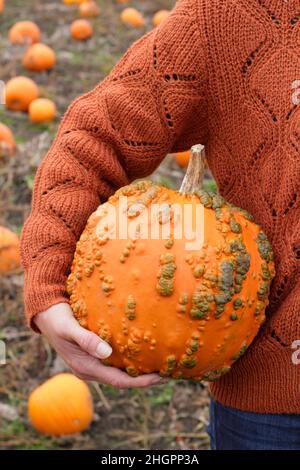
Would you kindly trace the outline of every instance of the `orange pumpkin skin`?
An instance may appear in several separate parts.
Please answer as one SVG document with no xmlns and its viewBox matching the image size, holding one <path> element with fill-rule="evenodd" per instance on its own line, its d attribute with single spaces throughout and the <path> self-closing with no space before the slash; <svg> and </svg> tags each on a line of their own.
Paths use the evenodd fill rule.
<svg viewBox="0 0 300 470">
<path fill-rule="evenodd" d="M 260 228 L 252 222 L 249 214 L 228 204 L 219 196 L 200 191 L 191 195 L 181 193 L 143 181 L 121 189 L 92 215 L 78 243 L 67 286 L 74 315 L 82 326 L 94 332 L 112 345 L 113 353 L 105 363 L 126 370 L 132 377 L 143 373 L 158 372 L 162 375 L 176 378 L 192 378 L 196 380 L 215 380 L 230 369 L 231 364 L 243 354 L 254 338 L 265 317 L 265 308 L 268 303 L 269 286 L 274 273 L 273 254 L 269 243 Z M 128 198 L 127 222 L 134 220 L 138 224 L 145 213 L 149 214 L 153 204 L 190 205 L 192 212 L 190 220 L 195 228 L 196 206 L 204 209 L 204 246 L 198 250 L 187 250 L 185 236 L 166 239 L 137 238 L 115 239 L 109 238 L 111 229 L 118 225 L 113 223 L 106 213 L 108 206 L 118 208 L 121 195 Z M 171 215 L 171 229 L 174 231 L 176 217 Z M 144 210 L 138 208 L 141 203 L 145 205 Z M 161 222 L 166 223 L 161 211 Z M 153 221 L 145 225 L 150 228 Z M 182 218 L 176 224 L 182 225 Z"/>
<path fill-rule="evenodd" d="M 96 17 L 100 15 L 100 10 L 97 4 L 92 0 L 89 0 L 84 2 L 79 5 L 79 10 L 80 16 L 85 17 Z"/>
<path fill-rule="evenodd" d="M 0 12 L 1 14 L 4 10 L 5 6 L 5 0 L 0 0 Z"/>
<path fill-rule="evenodd" d="M 16 147 L 16 143 L 12 132 L 5 124 L 0 123 L 0 158 L 6 156 L 12 156 L 15 152 Z"/>
<path fill-rule="evenodd" d="M 40 123 L 52 121 L 55 117 L 56 113 L 56 107 L 54 102 L 48 99 L 44 98 L 39 98 L 33 101 L 32 101 L 29 107 L 29 114 L 30 120 L 34 123 Z"/>
<path fill-rule="evenodd" d="M 185 168 L 188 166 L 190 158 L 190 151 L 183 151 L 185 152 L 180 152 L 176 154 L 175 155 L 175 159 L 177 163 L 181 168 Z"/>
<path fill-rule="evenodd" d="M 19 240 L 18 236 L 10 230 L 4 227 L 0 226 L 0 274 L 8 274 L 12 272 L 20 267 L 20 261 Z"/>
<path fill-rule="evenodd" d="M 52 68 L 53 68 L 56 62 L 56 57 L 55 52 L 51 48 L 46 45 L 41 43 L 37 43 L 28 48 L 23 58 L 22 62 L 24 67 L 30 71 L 39 72 L 50 70 Z"/>
<path fill-rule="evenodd" d="M 13 78 L 7 82 L 5 90 L 6 96 L 6 107 L 14 111 L 28 111 L 29 106 L 31 102 L 39 96 L 39 91 L 38 87 L 32 79 L 22 76 L 18 76 Z"/>
<path fill-rule="evenodd" d="M 168 10 L 160 10 L 154 15 L 152 21 L 154 26 L 157 26 L 169 16 L 171 12 Z"/>
<path fill-rule="evenodd" d="M 145 25 L 145 20 L 143 16 L 139 11 L 134 8 L 125 8 L 121 14 L 121 19 L 124 24 L 137 28 Z"/>
<path fill-rule="evenodd" d="M 82 19 L 78 19 L 80 20 L 75 20 L 71 25 L 70 29 L 73 39 L 78 40 L 86 40 L 90 38 L 93 34 L 93 28 L 91 24 L 88 20 Z"/>
<path fill-rule="evenodd" d="M 88 428 L 93 418 L 93 407 L 92 398 L 88 387 L 82 380 L 71 374 L 67 373 L 63 373 L 55 376 L 45 382 L 34 390 L 31 394 L 28 401 L 28 412 L 30 420 L 35 429 L 41 433 L 57 436 L 62 435 L 68 435 L 81 432 Z"/>
<path fill-rule="evenodd" d="M 28 21 L 21 21 L 16 23 L 11 28 L 8 33 L 8 37 L 11 43 L 16 44 L 31 44 L 39 42 L 41 37 L 41 33 L 39 28 L 34 22 Z"/>
</svg>

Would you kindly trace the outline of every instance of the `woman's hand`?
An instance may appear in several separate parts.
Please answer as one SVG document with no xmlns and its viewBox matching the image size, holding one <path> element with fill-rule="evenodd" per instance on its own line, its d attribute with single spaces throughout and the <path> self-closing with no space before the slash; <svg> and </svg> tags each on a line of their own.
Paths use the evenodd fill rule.
<svg viewBox="0 0 300 470">
<path fill-rule="evenodd" d="M 46 336 L 49 342 L 66 363 L 80 379 L 91 381 L 96 381 L 103 384 L 109 384 L 116 388 L 145 387 L 160 384 L 166 382 L 157 374 L 150 374 L 144 375 L 134 378 L 122 371 L 116 368 L 104 366 L 99 360 L 107 358 L 112 354 L 112 347 L 102 340 L 94 333 L 82 328 L 74 317 L 71 309 L 69 305 L 65 303 L 61 303 L 54 306 L 45 311 L 38 314 L 33 320 L 43 335 Z"/>
</svg>

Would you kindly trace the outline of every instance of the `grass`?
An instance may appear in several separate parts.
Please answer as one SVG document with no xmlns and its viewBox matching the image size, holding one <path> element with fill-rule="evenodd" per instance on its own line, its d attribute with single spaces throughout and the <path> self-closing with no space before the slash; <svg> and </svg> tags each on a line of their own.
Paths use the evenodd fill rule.
<svg viewBox="0 0 300 470">
<path fill-rule="evenodd" d="M 162 175 L 159 175 L 156 179 L 156 184 L 160 185 L 161 186 L 165 187 L 169 189 L 174 189 L 174 181 L 173 183 L 172 179 Z"/>
</svg>

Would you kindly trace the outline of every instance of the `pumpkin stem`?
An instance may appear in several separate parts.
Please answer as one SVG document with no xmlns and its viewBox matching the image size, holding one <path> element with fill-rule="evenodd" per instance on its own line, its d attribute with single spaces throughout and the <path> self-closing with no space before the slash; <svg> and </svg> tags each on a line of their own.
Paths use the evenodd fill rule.
<svg viewBox="0 0 300 470">
<path fill-rule="evenodd" d="M 199 144 L 191 147 L 191 154 L 186 174 L 184 178 L 179 192 L 185 194 L 189 193 L 193 193 L 198 190 L 201 190 L 203 186 L 204 173 L 205 165 L 205 154 L 204 147 Z"/>
</svg>

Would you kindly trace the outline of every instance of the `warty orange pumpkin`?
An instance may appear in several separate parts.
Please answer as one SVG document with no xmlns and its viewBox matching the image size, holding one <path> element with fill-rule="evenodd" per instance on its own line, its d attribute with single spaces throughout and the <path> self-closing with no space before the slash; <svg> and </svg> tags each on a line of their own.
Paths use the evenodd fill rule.
<svg viewBox="0 0 300 470">
<path fill-rule="evenodd" d="M 25 53 L 23 59 L 22 63 L 25 68 L 31 71 L 37 72 L 41 72 L 49 70 L 53 68 L 56 62 L 56 55 L 53 49 L 46 45 L 41 43 L 36 43 L 29 47 Z"/>
<path fill-rule="evenodd" d="M 8 274 L 20 267 L 19 237 L 15 233 L 8 229 L 4 227 L 0 226 L 0 275 Z"/>
<path fill-rule="evenodd" d="M 32 44 L 40 41 L 41 33 L 39 28 L 35 22 L 29 21 L 19 21 L 12 26 L 8 33 L 8 37 L 11 43 L 16 44 Z"/>
<path fill-rule="evenodd" d="M 93 418 L 93 404 L 91 394 L 87 385 L 81 380 L 72 374 L 66 373 L 61 373 L 49 379 L 33 391 L 30 395 L 28 402 L 28 412 L 31 423 L 40 433 L 57 436 L 62 435 L 68 435 L 81 432 L 89 426 Z"/>
<path fill-rule="evenodd" d="M 273 251 L 265 235 L 247 212 L 228 203 L 219 195 L 200 190 L 204 168 L 200 148 L 196 146 L 191 155 L 189 167 L 180 192 L 158 186 L 148 181 L 138 181 L 119 190 L 89 218 L 87 225 L 78 243 L 67 286 L 74 315 L 82 326 L 96 333 L 113 347 L 113 353 L 105 363 L 125 370 L 133 377 L 143 373 L 159 372 L 161 376 L 169 376 L 176 379 L 215 380 L 228 371 L 233 363 L 243 354 L 251 343 L 265 319 L 265 309 L 268 303 L 269 286 L 274 275 Z M 191 246 L 187 227 L 192 227 L 196 234 L 203 235 L 203 246 Z M 158 223 L 161 232 L 167 227 L 166 236 L 147 236 Z M 114 236 L 124 230 L 125 222 L 131 229 L 123 236 Z M 119 214 L 114 219 L 112 208 Z M 124 196 L 128 204 L 124 205 Z M 202 212 L 202 218 L 196 214 Z"/>
<path fill-rule="evenodd" d="M 8 81 L 5 88 L 6 103 L 6 107 L 11 110 L 16 111 L 28 111 L 29 106 L 31 102 L 39 96 L 39 89 L 35 82 L 29 78 L 24 76 L 17 76 Z"/>
<path fill-rule="evenodd" d="M 14 153 L 16 148 L 16 144 L 12 131 L 5 124 L 1 123 L 0 124 L 0 158 L 6 156 L 12 156 Z"/>
</svg>

